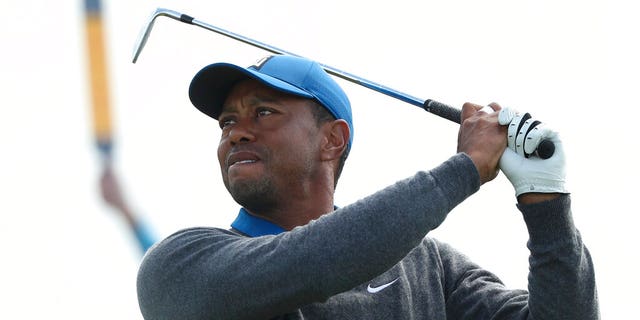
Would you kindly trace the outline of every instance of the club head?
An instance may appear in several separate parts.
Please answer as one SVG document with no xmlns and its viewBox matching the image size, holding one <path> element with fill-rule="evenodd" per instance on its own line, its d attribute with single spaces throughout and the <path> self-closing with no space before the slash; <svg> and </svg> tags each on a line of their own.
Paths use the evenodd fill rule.
<svg viewBox="0 0 640 320">
<path fill-rule="evenodd" d="M 166 16 L 180 21 L 181 14 L 175 11 L 162 8 L 157 8 L 151 15 L 147 22 L 143 27 L 139 35 L 134 47 L 132 63 L 136 63 L 137 60 L 149 37 L 154 24 L 156 18 L 160 16 Z"/>
</svg>

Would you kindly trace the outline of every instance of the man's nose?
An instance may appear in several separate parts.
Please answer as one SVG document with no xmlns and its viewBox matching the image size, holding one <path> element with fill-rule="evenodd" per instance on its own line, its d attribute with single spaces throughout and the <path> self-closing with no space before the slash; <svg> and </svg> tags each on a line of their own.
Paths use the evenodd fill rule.
<svg viewBox="0 0 640 320">
<path fill-rule="evenodd" d="M 251 142 L 255 140 L 255 129 L 253 124 L 251 120 L 247 119 L 238 119 L 231 129 L 229 133 L 229 137 L 230 141 L 233 145 L 241 143 Z"/>
</svg>

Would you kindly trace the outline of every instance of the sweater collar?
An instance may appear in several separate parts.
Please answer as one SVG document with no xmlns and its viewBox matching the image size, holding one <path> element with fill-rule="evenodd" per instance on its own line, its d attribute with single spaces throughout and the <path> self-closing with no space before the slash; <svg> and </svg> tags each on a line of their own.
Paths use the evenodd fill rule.
<svg viewBox="0 0 640 320">
<path fill-rule="evenodd" d="M 266 235 L 276 235 L 285 231 L 283 228 L 271 222 L 259 217 L 252 215 L 243 208 L 241 208 L 238 215 L 235 220 L 231 225 L 231 227 L 251 237 L 256 237 Z"/>
</svg>

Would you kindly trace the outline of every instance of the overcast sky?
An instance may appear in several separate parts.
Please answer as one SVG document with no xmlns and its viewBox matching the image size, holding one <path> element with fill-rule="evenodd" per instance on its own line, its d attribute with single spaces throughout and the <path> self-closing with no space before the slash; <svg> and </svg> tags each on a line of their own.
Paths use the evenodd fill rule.
<svg viewBox="0 0 640 320">
<path fill-rule="evenodd" d="M 634 274 L 639 261 L 636 199 L 638 188 L 637 132 L 639 73 L 638 12 L 629 1 L 351 1 L 330 0 L 319 2 L 275 0 L 271 1 L 106 1 L 103 6 L 116 171 L 132 207 L 159 239 L 185 227 L 203 225 L 227 228 L 239 209 L 222 185 L 215 152 L 219 135 L 218 125 L 191 106 L 186 92 L 193 74 L 209 63 L 224 61 L 248 66 L 267 53 L 199 28 L 160 17 L 137 64 L 131 64 L 132 49 L 142 26 L 157 6 L 183 12 L 209 23 L 313 59 L 423 99 L 431 98 L 459 107 L 467 101 L 485 104 L 494 101 L 531 114 L 559 130 L 567 147 L 569 188 L 572 193 L 574 219 L 595 262 L 603 319 L 621 319 L 635 311 L 639 282 Z M 98 193 L 99 160 L 92 130 L 83 5 L 82 1 L 3 1 L 6 14 L 0 21 L 1 58 L 0 63 L 0 247 L 4 255 L 0 275 L 0 319 L 140 319 L 135 292 L 135 278 L 141 255 L 123 219 L 103 204 Z M 355 128 L 354 146 L 337 190 L 336 205 L 345 205 L 416 172 L 434 167 L 456 152 L 457 125 L 415 107 L 339 79 L 352 102 Z M 432 236 L 447 241 L 496 274 L 510 287 L 525 287 L 528 269 L 527 234 L 509 182 L 502 175 L 455 209 Z"/>
</svg>

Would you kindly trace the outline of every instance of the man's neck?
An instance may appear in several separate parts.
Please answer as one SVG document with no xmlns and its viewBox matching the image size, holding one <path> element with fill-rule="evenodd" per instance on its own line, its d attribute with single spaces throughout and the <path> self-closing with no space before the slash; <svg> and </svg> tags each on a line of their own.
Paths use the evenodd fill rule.
<svg viewBox="0 0 640 320">
<path fill-rule="evenodd" d="M 270 206 L 253 208 L 244 206 L 246 210 L 253 215 L 259 217 L 275 224 L 286 230 L 291 230 L 296 227 L 305 225 L 321 216 L 334 210 L 334 195 L 335 187 L 333 179 L 333 170 L 330 168 L 306 182 L 283 189 L 290 190 L 285 194 L 281 194 L 279 198 Z"/>
<path fill-rule="evenodd" d="M 313 206 L 299 205 L 295 205 L 291 204 L 285 208 L 276 208 L 269 210 L 257 210 L 248 208 L 244 208 L 251 214 L 273 223 L 288 231 L 296 227 L 305 225 L 311 221 L 316 219 L 325 214 L 333 211 L 334 207 L 332 201 L 324 205 Z"/>
</svg>

